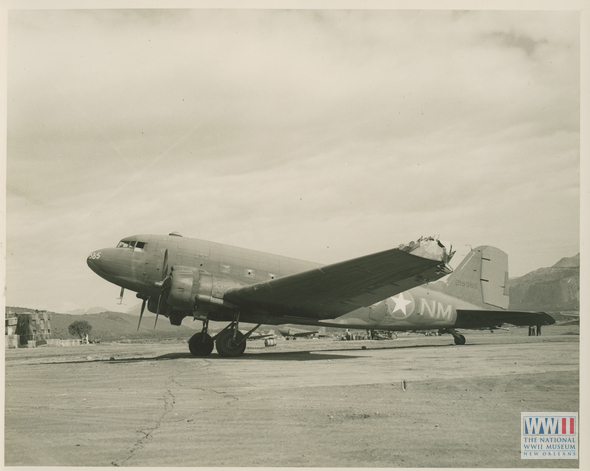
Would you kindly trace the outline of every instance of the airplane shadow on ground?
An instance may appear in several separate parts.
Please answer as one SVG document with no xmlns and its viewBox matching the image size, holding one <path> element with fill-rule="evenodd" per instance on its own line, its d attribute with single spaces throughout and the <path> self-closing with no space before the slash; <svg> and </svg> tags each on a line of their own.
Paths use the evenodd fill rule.
<svg viewBox="0 0 590 471">
<path fill-rule="evenodd" d="M 194 356 L 189 352 L 178 352 L 165 354 L 153 357 L 152 356 L 128 358 L 110 359 L 89 359 L 68 361 L 46 362 L 40 363 L 54 365 L 100 363 L 118 364 L 157 361 L 176 360 L 180 359 L 225 361 L 232 360 L 244 361 L 253 360 L 260 360 L 303 361 L 326 360 L 343 360 L 357 358 L 360 356 L 348 355 L 325 354 L 311 351 L 300 351 L 298 352 L 272 352 L 256 354 L 250 354 L 246 353 L 239 357 L 231 358 L 221 357 L 215 352 L 208 356 L 204 357 L 198 357 Z"/>
<path fill-rule="evenodd" d="M 181 352 L 165 354 L 157 357 L 113 360 L 116 362 L 164 360 L 177 359 L 214 359 L 218 361 L 237 360 L 237 361 L 258 360 L 270 361 L 272 360 L 289 361 L 342 360 L 357 358 L 361 358 L 361 355 L 352 355 L 351 352 L 366 352 L 382 350 L 388 350 L 405 349 L 454 347 L 454 344 L 446 344 L 442 345 L 411 345 L 371 348 L 364 349 L 358 346 L 353 346 L 346 348 L 320 350 L 312 349 L 293 352 L 281 352 L 265 351 L 264 353 L 246 352 L 240 357 L 231 358 L 221 357 L 215 352 L 206 357 L 195 357 L 189 352 Z"/>
<path fill-rule="evenodd" d="M 94 359 L 89 359 L 59 362 L 48 362 L 44 364 L 70 364 L 93 363 L 103 363 L 116 364 L 155 361 L 177 360 L 180 359 L 226 361 L 230 360 L 243 361 L 261 360 L 266 361 L 301 361 L 334 360 L 344 360 L 365 357 L 367 355 L 355 355 L 350 353 L 355 352 L 369 352 L 383 350 L 389 350 L 427 348 L 441 348 L 454 347 L 454 344 L 446 344 L 438 345 L 435 344 L 431 345 L 406 345 L 370 348 L 364 349 L 358 346 L 352 346 L 349 348 L 343 348 L 327 350 L 318 350 L 312 349 L 294 352 L 276 352 L 270 351 L 262 353 L 248 352 L 239 357 L 231 358 L 221 357 L 215 352 L 208 356 L 204 357 L 198 357 L 194 356 L 189 352 L 179 352 L 169 353 L 157 356 L 150 356 L 130 358 Z M 468 344 L 461 347 L 475 346 L 475 344 Z"/>
<path fill-rule="evenodd" d="M 162 355 L 159 359 L 170 358 L 186 358 L 198 360 L 199 359 L 210 359 L 218 361 L 236 360 L 237 361 L 262 360 L 267 361 L 271 360 L 292 361 L 300 361 L 331 360 L 341 360 L 353 358 L 358 358 L 358 356 L 346 355 L 325 354 L 322 352 L 309 350 L 311 351 L 285 352 L 245 353 L 239 357 L 231 358 L 221 357 L 215 352 L 206 357 L 196 357 L 189 353 L 178 353 Z"/>
<path fill-rule="evenodd" d="M 304 361 L 327 360 L 343 360 L 357 358 L 359 356 L 349 355 L 325 354 L 320 352 L 306 351 L 301 351 L 297 352 L 279 352 L 257 353 L 246 353 L 239 357 L 222 357 L 215 352 L 208 356 L 204 357 L 197 357 L 188 352 L 166 354 L 155 357 L 136 358 L 108 360 L 101 360 L 110 363 L 122 363 L 144 361 L 151 361 L 174 360 L 180 359 L 201 360 L 228 361 L 232 360 L 237 361 L 242 361 L 261 360 L 268 361 L 272 360 L 277 361 Z"/>
</svg>

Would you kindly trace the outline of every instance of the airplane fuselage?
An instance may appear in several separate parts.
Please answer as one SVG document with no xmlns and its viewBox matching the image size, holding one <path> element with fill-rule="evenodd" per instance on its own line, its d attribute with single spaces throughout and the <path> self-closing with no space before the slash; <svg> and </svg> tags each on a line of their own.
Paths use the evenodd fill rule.
<svg viewBox="0 0 590 471">
<path fill-rule="evenodd" d="M 223 294 L 229 289 L 242 287 L 322 267 L 320 264 L 202 240 L 177 236 L 139 235 L 124 239 L 117 248 L 108 248 L 92 252 L 88 258 L 88 265 L 103 278 L 121 287 L 138 293 L 138 297 L 150 301 L 147 309 L 156 313 L 156 301 L 161 291 L 160 283 L 169 267 L 179 266 L 188 267 L 199 274 L 203 288 L 195 305 L 181 315 L 193 315 L 196 319 L 231 320 L 233 306 L 223 300 Z M 438 282 L 413 288 L 366 307 L 354 310 L 336 318 L 286 317 L 280 313 L 257 310 L 242 310 L 241 320 L 248 322 L 279 325 L 287 323 L 305 325 L 329 326 L 349 328 L 389 330 L 413 330 L 440 329 L 453 326 L 457 317 L 456 309 L 477 309 L 482 307 L 445 294 L 441 289 L 444 283 Z"/>
</svg>

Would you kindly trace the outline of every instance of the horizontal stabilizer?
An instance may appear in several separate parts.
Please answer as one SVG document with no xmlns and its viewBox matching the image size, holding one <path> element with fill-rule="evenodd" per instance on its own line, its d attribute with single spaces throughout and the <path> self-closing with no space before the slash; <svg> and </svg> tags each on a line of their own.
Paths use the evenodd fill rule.
<svg viewBox="0 0 590 471">
<path fill-rule="evenodd" d="M 458 328 L 471 329 L 486 327 L 496 327 L 506 323 L 518 326 L 543 325 L 550 325 L 555 324 L 555 319 L 549 315 L 543 312 L 506 311 L 496 310 L 463 310 L 457 309 L 457 318 L 454 327 Z"/>
</svg>

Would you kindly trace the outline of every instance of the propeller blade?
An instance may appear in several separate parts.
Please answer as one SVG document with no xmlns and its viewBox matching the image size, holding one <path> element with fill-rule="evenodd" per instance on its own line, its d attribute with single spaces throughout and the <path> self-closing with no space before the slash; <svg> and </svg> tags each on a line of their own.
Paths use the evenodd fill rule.
<svg viewBox="0 0 590 471">
<path fill-rule="evenodd" d="M 158 301 L 156 316 L 155 322 L 154 325 L 154 330 L 155 330 L 157 323 L 158 318 L 161 311 L 162 297 L 164 296 L 160 295 Z"/>
<path fill-rule="evenodd" d="M 164 254 L 164 258 L 162 270 L 162 279 L 163 281 L 166 277 L 168 273 L 168 249 L 166 249 Z"/>
<path fill-rule="evenodd" d="M 141 322 L 142 318 L 146 305 L 147 300 L 145 299 L 144 299 L 142 304 L 139 321 L 137 331 L 139 331 L 139 329 Z"/>
<path fill-rule="evenodd" d="M 171 280 L 168 276 L 168 249 L 166 249 L 164 253 L 163 266 L 162 264 L 161 282 L 156 282 L 156 286 L 159 286 L 160 290 L 160 294 L 158 300 L 157 308 L 156 317 L 154 325 L 154 331 L 157 324 L 158 317 L 161 312 L 161 307 L 163 298 L 167 297 L 167 293 L 169 290 Z"/>
</svg>

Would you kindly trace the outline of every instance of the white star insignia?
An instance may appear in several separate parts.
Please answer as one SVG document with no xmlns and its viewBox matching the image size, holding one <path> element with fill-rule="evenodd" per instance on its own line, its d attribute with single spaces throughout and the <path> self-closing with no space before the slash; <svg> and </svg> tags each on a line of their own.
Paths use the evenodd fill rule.
<svg viewBox="0 0 590 471">
<path fill-rule="evenodd" d="M 391 298 L 395 303 L 395 309 L 392 311 L 394 312 L 398 310 L 401 310 L 405 316 L 407 315 L 406 308 L 408 304 L 411 304 L 412 300 L 407 300 L 403 297 L 403 293 L 400 293 L 397 297 L 393 297 Z"/>
</svg>

